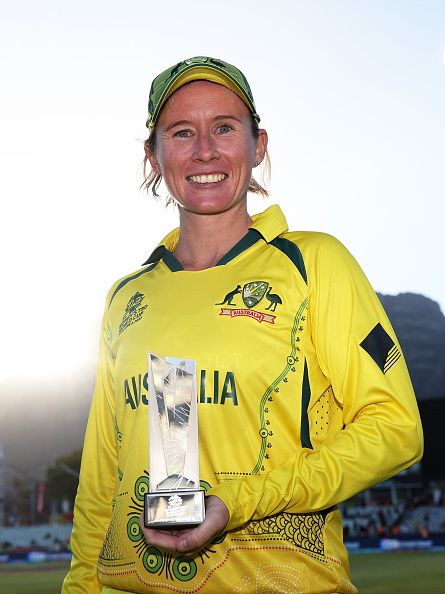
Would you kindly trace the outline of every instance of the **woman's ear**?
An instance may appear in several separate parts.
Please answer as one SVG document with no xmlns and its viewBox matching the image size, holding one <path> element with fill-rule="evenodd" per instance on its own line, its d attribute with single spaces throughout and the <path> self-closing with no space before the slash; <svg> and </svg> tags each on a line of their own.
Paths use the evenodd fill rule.
<svg viewBox="0 0 445 594">
<path fill-rule="evenodd" d="M 255 158 L 255 162 L 259 164 L 263 161 L 267 149 L 268 141 L 268 136 L 266 130 L 262 129 L 259 129 L 259 133 L 258 137 L 256 141 Z"/>
<path fill-rule="evenodd" d="M 151 152 L 149 148 L 148 143 L 145 143 L 144 148 L 146 157 L 149 161 L 153 170 L 154 170 L 156 174 L 161 175 L 161 171 L 157 160 L 155 154 Z"/>
</svg>

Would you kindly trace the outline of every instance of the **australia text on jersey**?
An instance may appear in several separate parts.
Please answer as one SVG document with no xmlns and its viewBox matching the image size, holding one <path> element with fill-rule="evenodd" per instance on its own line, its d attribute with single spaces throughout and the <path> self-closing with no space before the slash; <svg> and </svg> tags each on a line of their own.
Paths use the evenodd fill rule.
<svg viewBox="0 0 445 594">
<path fill-rule="evenodd" d="M 201 370 L 198 391 L 198 402 L 205 404 L 231 404 L 238 407 L 238 402 L 236 386 L 235 375 L 232 371 L 221 372 L 214 369 L 213 374 L 205 370 Z M 124 380 L 125 403 L 134 411 L 141 403 L 148 406 L 148 372 L 143 375 L 141 374 Z"/>
</svg>

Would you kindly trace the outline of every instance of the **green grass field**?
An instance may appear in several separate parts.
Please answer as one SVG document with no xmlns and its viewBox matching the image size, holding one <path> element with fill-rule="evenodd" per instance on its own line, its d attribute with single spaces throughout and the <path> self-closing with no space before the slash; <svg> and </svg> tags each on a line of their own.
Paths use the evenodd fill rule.
<svg viewBox="0 0 445 594">
<path fill-rule="evenodd" d="M 445 552 L 405 552 L 403 553 L 369 554 L 353 554 L 350 558 L 353 582 L 357 587 L 360 594 L 445 594 Z M 64 562 L 54 562 L 50 563 L 13 565 L 0 565 L 0 594 L 60 594 L 61 586 L 68 569 L 68 564 Z"/>
<path fill-rule="evenodd" d="M 406 552 L 378 554 L 351 554 L 350 560 L 352 580 L 358 589 L 360 594 L 445 594 L 445 552 L 439 552 Z"/>
<path fill-rule="evenodd" d="M 0 594 L 60 594 L 63 580 L 69 569 L 69 563 L 65 562 L 47 562 L 49 563 L 21 564 L 0 565 Z"/>
</svg>

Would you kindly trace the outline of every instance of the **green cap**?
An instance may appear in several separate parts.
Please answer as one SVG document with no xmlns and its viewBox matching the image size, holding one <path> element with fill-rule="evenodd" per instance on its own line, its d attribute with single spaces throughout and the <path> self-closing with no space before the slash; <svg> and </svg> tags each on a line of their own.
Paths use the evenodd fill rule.
<svg viewBox="0 0 445 594">
<path fill-rule="evenodd" d="M 240 97 L 247 106 L 255 119 L 259 122 L 260 118 L 256 111 L 255 105 L 249 84 L 243 73 L 234 66 L 226 62 L 208 57 L 198 56 L 182 61 L 158 75 L 153 81 L 151 86 L 148 105 L 148 117 L 146 126 L 151 130 L 155 124 L 163 105 L 170 95 L 183 85 L 194 80 L 206 80 L 220 84 L 228 88 Z"/>
</svg>

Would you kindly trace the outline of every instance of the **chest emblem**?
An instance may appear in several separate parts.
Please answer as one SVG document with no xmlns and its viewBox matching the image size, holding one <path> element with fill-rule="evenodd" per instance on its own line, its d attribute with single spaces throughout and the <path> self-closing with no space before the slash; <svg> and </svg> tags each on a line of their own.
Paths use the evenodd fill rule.
<svg viewBox="0 0 445 594">
<path fill-rule="evenodd" d="M 245 284 L 243 288 L 242 295 L 243 301 L 246 307 L 250 309 L 258 304 L 263 298 L 270 283 L 263 281 L 254 281 Z"/>
<path fill-rule="evenodd" d="M 241 288 L 240 283 L 234 289 L 226 294 L 222 302 L 216 303 L 216 305 L 224 305 L 233 307 L 221 308 L 220 315 L 229 316 L 233 318 L 238 317 L 249 317 L 255 319 L 259 322 L 267 322 L 274 325 L 275 316 L 263 311 L 258 311 L 254 309 L 264 298 L 262 309 L 269 310 L 274 313 L 277 307 L 283 303 L 281 297 L 277 294 L 271 292 L 272 288 L 267 281 L 252 281 L 247 283 Z M 266 301 L 270 302 L 265 308 L 264 305 Z M 243 305 L 239 304 L 241 298 Z"/>
</svg>

